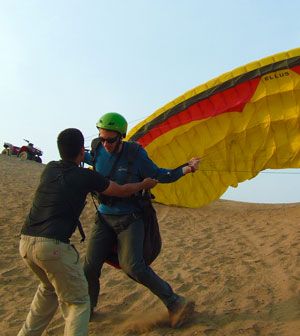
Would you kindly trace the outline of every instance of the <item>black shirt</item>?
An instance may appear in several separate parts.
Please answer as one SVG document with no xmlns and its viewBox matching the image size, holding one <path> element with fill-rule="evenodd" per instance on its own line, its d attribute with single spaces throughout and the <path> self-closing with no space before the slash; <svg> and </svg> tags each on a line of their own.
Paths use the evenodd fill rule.
<svg viewBox="0 0 300 336">
<path fill-rule="evenodd" d="M 46 166 L 41 176 L 40 183 L 36 191 L 31 209 L 21 230 L 21 234 L 33 236 L 51 238 L 68 243 L 79 222 L 79 217 L 84 207 L 87 194 L 91 191 L 103 192 L 109 185 L 110 181 L 98 173 L 91 170 L 78 167 L 74 162 L 64 161 L 51 161 Z"/>
</svg>

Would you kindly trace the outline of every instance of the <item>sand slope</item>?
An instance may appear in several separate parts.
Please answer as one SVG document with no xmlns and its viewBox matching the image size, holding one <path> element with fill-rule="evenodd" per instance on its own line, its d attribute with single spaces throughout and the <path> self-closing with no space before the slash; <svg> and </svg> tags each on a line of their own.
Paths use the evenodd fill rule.
<svg viewBox="0 0 300 336">
<path fill-rule="evenodd" d="M 223 201 L 219 201 L 200 209 L 190 209 L 171 207 L 156 204 L 163 240 L 163 251 L 153 266 L 159 275 L 168 281 L 177 292 L 196 300 L 196 312 L 187 324 L 178 330 L 171 329 L 168 325 L 166 311 L 158 299 L 142 286 L 135 283 L 118 270 L 105 266 L 102 276 L 102 289 L 98 316 L 91 322 L 89 335 L 197 335 L 220 336 L 245 335 L 296 336 L 300 334 L 300 203 L 283 205 L 264 205 Z M 0 295 L 1 299 L 0 312 L 0 323 L 1 335 L 12 336 L 16 335 L 26 315 L 37 286 L 37 281 L 23 263 L 18 252 L 19 232 L 31 202 L 43 165 L 28 161 L 22 162 L 15 158 L 11 158 L 0 155 Z M 44 335 L 63 335 L 63 320 L 59 311 Z M 82 223 L 88 235 L 94 216 L 93 205 L 90 198 L 82 216 Z M 73 240 L 83 257 L 86 245 L 79 243 L 80 237 L 77 233 Z"/>
</svg>

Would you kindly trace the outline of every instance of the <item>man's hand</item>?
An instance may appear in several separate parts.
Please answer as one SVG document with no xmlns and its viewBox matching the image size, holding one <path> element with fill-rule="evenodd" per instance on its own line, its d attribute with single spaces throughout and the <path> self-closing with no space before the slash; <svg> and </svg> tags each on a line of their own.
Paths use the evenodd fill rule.
<svg viewBox="0 0 300 336">
<path fill-rule="evenodd" d="M 144 186 L 143 189 L 150 189 L 154 187 L 158 182 L 158 181 L 154 179 L 147 177 L 149 178 L 145 178 L 142 182 Z"/>
<path fill-rule="evenodd" d="M 189 159 L 188 166 L 191 167 L 191 172 L 196 172 L 194 171 L 198 170 L 200 162 L 200 158 L 192 158 L 190 161 Z"/>
</svg>

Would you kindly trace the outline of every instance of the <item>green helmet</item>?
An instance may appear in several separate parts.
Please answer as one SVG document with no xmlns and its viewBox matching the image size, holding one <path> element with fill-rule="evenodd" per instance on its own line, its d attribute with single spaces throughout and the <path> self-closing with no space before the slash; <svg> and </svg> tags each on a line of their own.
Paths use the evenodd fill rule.
<svg viewBox="0 0 300 336">
<path fill-rule="evenodd" d="M 99 128 L 105 129 L 107 130 L 119 132 L 124 138 L 126 136 L 127 128 L 127 122 L 125 118 L 121 115 L 115 112 L 109 112 L 100 117 L 100 118 L 96 125 L 98 129 Z"/>
</svg>

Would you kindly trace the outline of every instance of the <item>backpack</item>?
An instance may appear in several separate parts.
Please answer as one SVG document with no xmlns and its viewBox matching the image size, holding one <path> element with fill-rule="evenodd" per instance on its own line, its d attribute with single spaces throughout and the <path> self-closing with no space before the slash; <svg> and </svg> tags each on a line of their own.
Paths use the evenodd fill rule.
<svg viewBox="0 0 300 336">
<path fill-rule="evenodd" d="M 162 242 L 156 212 L 151 201 L 154 197 L 149 190 L 142 190 L 144 191 L 131 196 L 132 201 L 136 203 L 141 210 L 144 226 L 144 236 L 143 253 L 146 264 L 150 265 L 158 256 L 161 250 Z M 129 183 L 131 177 L 133 172 L 132 168 L 135 160 L 141 147 L 137 142 L 127 142 L 130 146 L 127 152 L 128 169 L 125 183 Z M 113 245 L 111 254 L 106 261 L 109 264 L 116 268 L 120 268 L 117 253 L 117 247 Z M 99 138 L 92 139 L 91 148 L 91 153 L 93 167 L 95 171 L 95 158 L 97 149 L 102 145 Z M 98 194 L 97 197 L 99 202 L 112 202 L 116 199 L 121 199 L 116 197 L 110 197 Z M 113 175 L 117 165 L 118 158 L 122 155 L 120 153 L 112 167 L 109 177 Z M 100 220 L 104 220 L 94 201 L 94 203 Z"/>
</svg>

